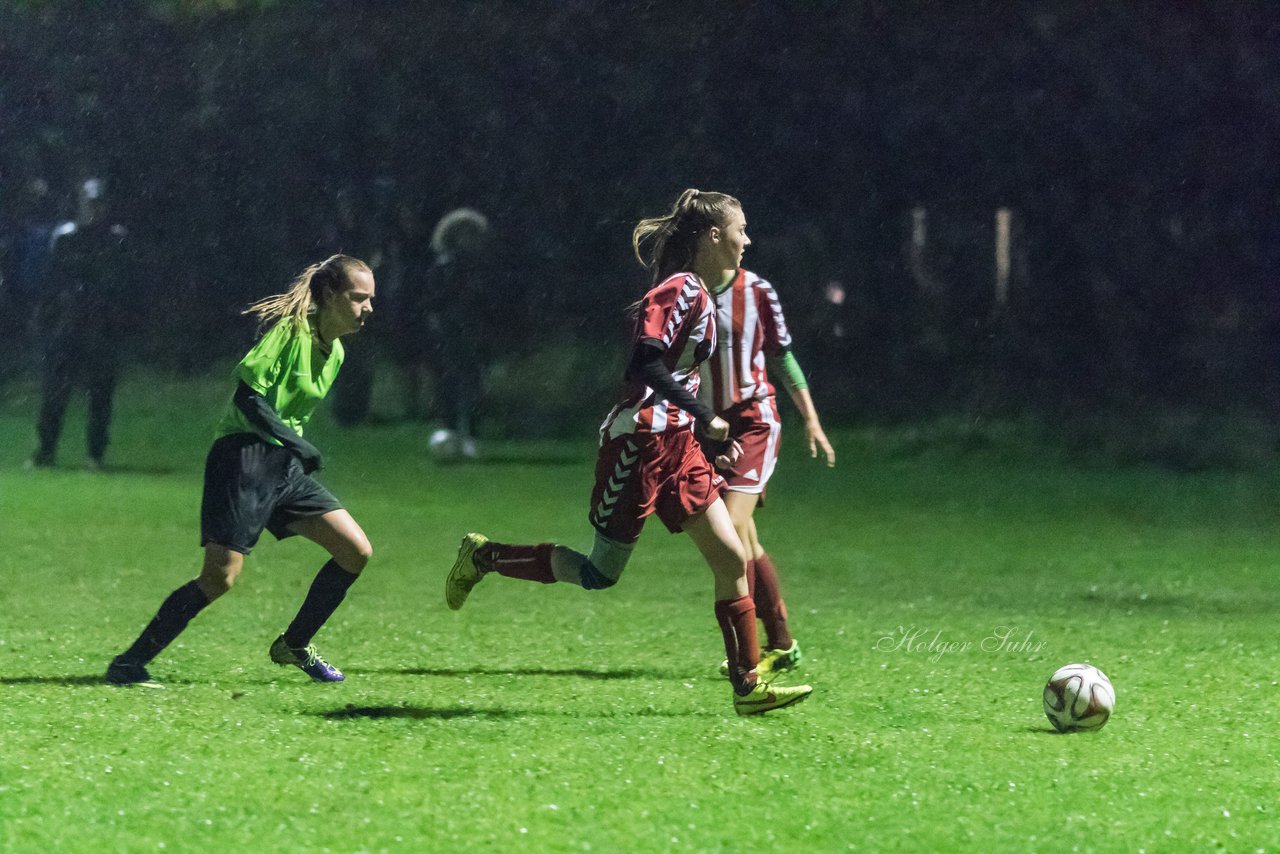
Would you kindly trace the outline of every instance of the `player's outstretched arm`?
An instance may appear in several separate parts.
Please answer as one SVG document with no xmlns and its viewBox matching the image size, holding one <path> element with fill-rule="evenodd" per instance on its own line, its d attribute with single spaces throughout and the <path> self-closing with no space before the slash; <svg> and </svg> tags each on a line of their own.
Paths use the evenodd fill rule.
<svg viewBox="0 0 1280 854">
<path fill-rule="evenodd" d="M 824 432 L 810 394 L 807 388 L 791 391 L 792 400 L 803 415 L 810 454 L 812 458 L 817 458 L 820 449 L 823 454 L 828 467 L 835 467 L 835 452 Z"/>
<path fill-rule="evenodd" d="M 820 420 L 807 387 L 807 382 L 794 356 L 789 349 L 784 349 L 770 358 L 774 370 L 780 372 L 784 383 L 793 402 L 803 416 L 811 458 L 817 458 L 820 449 L 828 467 L 835 467 L 835 453 L 821 425 Z"/>
</svg>

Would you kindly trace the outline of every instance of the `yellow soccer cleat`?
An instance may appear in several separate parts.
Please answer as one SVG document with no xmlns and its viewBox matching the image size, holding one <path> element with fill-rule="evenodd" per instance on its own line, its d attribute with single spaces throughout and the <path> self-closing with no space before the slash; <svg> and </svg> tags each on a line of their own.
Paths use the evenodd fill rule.
<svg viewBox="0 0 1280 854">
<path fill-rule="evenodd" d="M 462 539 L 455 562 L 446 580 L 446 603 L 451 610 L 458 610 L 462 607 L 471 591 L 482 578 L 482 573 L 476 565 L 474 559 L 476 551 L 489 542 L 488 538 L 478 533 L 468 533 Z"/>
<path fill-rule="evenodd" d="M 773 678 L 782 672 L 794 669 L 802 658 L 802 653 L 795 639 L 787 650 L 773 649 L 763 651 L 756 669 L 758 676 L 766 680 Z M 723 660 L 719 666 L 719 675 L 727 677 L 729 673 L 728 660 Z"/>
<path fill-rule="evenodd" d="M 736 713 L 741 716 L 760 714 L 801 702 L 812 693 L 812 687 L 807 685 L 795 686 L 776 686 L 759 679 L 752 691 L 745 696 L 734 693 L 734 705 Z"/>
<path fill-rule="evenodd" d="M 793 639 L 791 646 L 787 649 L 770 649 L 763 653 L 756 669 L 758 676 L 768 681 L 778 674 L 794 669 L 802 658 L 802 654 L 797 641 Z"/>
</svg>

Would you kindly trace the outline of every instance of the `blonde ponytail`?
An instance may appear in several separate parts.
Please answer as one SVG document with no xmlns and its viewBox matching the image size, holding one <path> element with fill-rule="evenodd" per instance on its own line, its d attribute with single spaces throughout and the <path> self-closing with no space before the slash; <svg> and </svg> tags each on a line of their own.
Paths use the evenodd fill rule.
<svg viewBox="0 0 1280 854">
<path fill-rule="evenodd" d="M 242 313 L 256 316 L 263 326 L 271 325 L 281 320 L 288 319 L 298 324 L 305 321 L 329 294 L 341 291 L 350 286 L 350 276 L 354 271 L 371 272 L 369 267 L 359 259 L 339 254 L 331 257 L 320 263 L 311 265 L 297 276 L 286 291 L 257 301 L 248 306 Z"/>
</svg>

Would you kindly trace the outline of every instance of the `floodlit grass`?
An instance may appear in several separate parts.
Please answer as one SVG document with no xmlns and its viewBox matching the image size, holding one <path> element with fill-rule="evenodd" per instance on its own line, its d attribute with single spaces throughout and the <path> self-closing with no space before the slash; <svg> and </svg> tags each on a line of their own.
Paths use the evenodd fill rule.
<svg viewBox="0 0 1280 854">
<path fill-rule="evenodd" d="M 442 582 L 461 534 L 473 528 L 501 538 L 585 543 L 593 442 L 492 444 L 485 463 L 442 467 L 424 456 L 424 431 L 401 423 L 343 432 L 320 419 L 313 432 L 329 463 L 322 477 L 346 502 L 375 544 L 374 562 L 317 642 L 348 675 L 346 684 L 320 687 L 270 663 L 266 647 L 292 616 L 323 556 L 311 543 L 263 538 L 235 591 L 200 617 L 151 668 L 167 690 L 115 689 L 99 682 L 108 658 L 134 638 L 167 593 L 196 572 L 200 478 L 210 428 L 230 389 L 220 383 L 164 383 L 150 394 L 135 380 L 121 396 L 110 473 L 80 471 L 80 423 L 72 416 L 59 470 L 24 473 L 34 406 L 30 387 L 8 388 L 0 413 L 0 840 L 3 850 L 660 850 L 1273 850 L 1277 844 L 1277 611 L 1280 606 L 1275 472 L 1181 475 L 1150 469 L 1080 471 L 1013 445 L 952 452 L 902 447 L 879 432 L 838 433 L 840 467 L 831 472 L 804 458 L 793 428 L 759 528 L 779 567 L 814 695 L 807 704 L 758 719 L 737 719 L 715 668 L 724 653 L 711 611 L 711 582 L 692 545 L 652 522 L 620 586 L 600 592 L 487 578 L 459 614 L 444 608 Z M 1096 734 L 1055 735 L 1041 712 L 1040 687 L 1058 665 L 1094 662 L 1114 680 L 1119 701 L 1112 723 Z"/>
</svg>

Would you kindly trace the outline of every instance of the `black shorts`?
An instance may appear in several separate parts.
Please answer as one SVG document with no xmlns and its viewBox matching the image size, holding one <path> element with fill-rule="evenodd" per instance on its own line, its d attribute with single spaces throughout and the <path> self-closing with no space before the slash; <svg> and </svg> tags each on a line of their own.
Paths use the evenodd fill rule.
<svg viewBox="0 0 1280 854">
<path fill-rule="evenodd" d="M 201 547 L 213 543 L 247 555 L 255 545 L 265 527 L 279 540 L 295 534 L 286 527 L 298 519 L 317 516 L 342 508 L 341 503 L 320 483 L 305 473 L 296 457 L 283 447 L 270 444 L 254 434 L 236 433 L 216 439 L 207 456 L 201 512 Z"/>
</svg>

